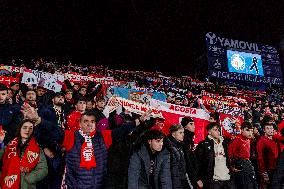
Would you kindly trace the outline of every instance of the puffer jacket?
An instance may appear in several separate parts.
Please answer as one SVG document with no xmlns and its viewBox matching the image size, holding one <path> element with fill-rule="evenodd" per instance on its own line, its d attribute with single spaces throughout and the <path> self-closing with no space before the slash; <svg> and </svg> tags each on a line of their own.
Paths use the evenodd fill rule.
<svg viewBox="0 0 284 189">
<path fill-rule="evenodd" d="M 180 189 L 189 188 L 189 185 L 187 181 L 186 172 L 186 167 L 187 167 L 185 158 L 184 147 L 183 143 L 179 142 L 174 138 L 171 136 L 167 137 L 169 138 L 171 145 L 171 171 L 173 187 L 175 189 Z"/>
<path fill-rule="evenodd" d="M 92 139 L 92 143 L 96 160 L 96 168 L 87 169 L 85 168 L 80 168 L 81 153 L 77 152 L 81 152 L 82 144 L 84 143 L 84 139 L 77 130 L 75 133 L 75 139 L 73 148 L 66 154 L 66 166 L 67 164 L 66 183 L 69 189 L 99 189 L 103 187 L 104 179 L 106 173 L 107 149 L 102 136 L 98 131 Z"/>
<path fill-rule="evenodd" d="M 151 188 L 150 179 L 149 181 L 150 159 L 150 155 L 148 150 L 146 146 L 144 145 L 143 145 L 140 150 L 134 153 L 131 158 L 128 173 L 128 188 L 131 189 L 149 189 Z M 170 156 L 169 151 L 165 149 L 157 154 L 156 159 L 154 177 L 155 188 L 160 189 L 172 189 L 172 184 L 170 166 Z"/>
</svg>

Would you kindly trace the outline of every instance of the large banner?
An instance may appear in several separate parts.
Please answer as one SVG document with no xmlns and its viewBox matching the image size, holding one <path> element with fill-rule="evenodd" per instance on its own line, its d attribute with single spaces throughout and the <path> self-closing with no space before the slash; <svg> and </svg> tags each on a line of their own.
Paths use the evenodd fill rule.
<svg viewBox="0 0 284 189">
<path fill-rule="evenodd" d="M 37 85 L 42 86 L 47 89 L 51 90 L 55 92 L 60 92 L 63 84 L 64 82 L 64 75 L 52 74 L 35 70 L 25 69 L 23 75 L 22 80 L 21 82 L 26 84 L 29 85 Z"/>
<path fill-rule="evenodd" d="M 0 83 L 5 84 L 8 88 L 12 82 L 19 82 L 19 78 L 17 78 L 9 76 L 0 76 Z"/>
<path fill-rule="evenodd" d="M 6 75 L 6 76 L 12 73 L 13 72 L 19 73 L 24 70 L 22 69 L 24 68 L 14 66 L 10 66 L 2 65 L 0 67 L 0 75 Z"/>
<path fill-rule="evenodd" d="M 213 104 L 217 106 L 217 110 L 219 114 L 220 118 L 220 124 L 222 127 L 222 135 L 226 137 L 234 135 L 236 130 L 235 126 L 235 122 L 237 121 L 241 123 L 244 121 L 244 117 L 242 109 L 238 104 L 231 102 L 227 101 L 231 98 L 226 98 L 222 99 L 220 95 L 216 98 L 212 98 L 208 96 L 203 96 L 202 98 L 204 106 L 208 108 L 209 108 L 209 106 Z M 214 97 L 215 94 L 210 95 Z"/>
<path fill-rule="evenodd" d="M 119 87 L 114 87 L 113 90 L 114 95 L 116 95 L 123 98 L 138 102 L 143 103 L 149 104 L 151 99 L 156 99 L 162 101 L 166 101 L 166 97 L 165 93 L 159 92 L 151 92 L 143 90 L 144 91 L 140 91 L 136 89 L 132 89 Z"/>
<path fill-rule="evenodd" d="M 116 110 L 120 107 L 124 107 L 127 111 L 141 115 L 149 110 L 152 110 L 151 117 L 162 117 L 162 115 L 160 111 L 156 108 L 152 106 L 147 105 L 142 103 L 137 102 L 123 98 L 115 96 L 114 96 L 110 98 L 103 112 L 106 117 L 108 117 L 109 113 L 110 113 Z M 120 113 L 119 111 L 118 113 Z"/>
<path fill-rule="evenodd" d="M 196 144 L 202 140 L 204 140 L 206 136 L 206 127 L 209 122 L 209 116 L 204 110 L 175 105 L 164 102 L 158 100 L 152 99 L 150 105 L 148 105 L 137 102 L 119 97 L 112 96 L 109 100 L 104 110 L 104 114 L 108 117 L 109 113 L 110 113 L 116 110 L 118 114 L 122 106 L 129 112 L 136 113 L 141 115 L 147 111 L 152 109 L 151 117 L 164 117 L 165 121 L 163 131 L 163 132 L 168 135 L 170 126 L 174 124 L 180 124 L 183 117 L 188 116 L 192 117 L 194 119 L 196 128 L 194 142 Z"/>
<path fill-rule="evenodd" d="M 239 129 L 238 131 L 235 124 L 237 120 L 240 124 L 244 121 L 244 117 L 243 113 L 242 108 L 237 106 L 233 107 L 228 105 L 223 104 L 221 107 L 220 105 L 218 111 L 220 115 L 220 123 L 222 127 L 222 135 L 226 137 L 231 138 L 231 136 L 233 136 L 241 133 L 236 133 L 240 131 Z"/>
<path fill-rule="evenodd" d="M 201 93 L 203 97 L 202 96 L 203 100 L 205 97 L 205 100 L 207 96 L 208 97 L 215 99 L 229 102 L 234 103 L 230 105 L 238 105 L 235 103 L 245 103 L 247 102 L 246 99 L 240 97 L 230 96 L 222 96 L 218 94 L 215 94 L 207 92 L 203 90 Z M 240 96 L 240 94 L 236 94 L 239 96 Z M 242 95 L 243 97 L 243 94 Z"/>
<path fill-rule="evenodd" d="M 151 106 L 155 107 L 162 112 L 163 117 L 165 118 L 165 123 L 164 132 L 168 134 L 169 127 L 173 124 L 180 124 L 183 117 L 192 117 L 195 123 L 195 136 L 194 140 L 195 144 L 197 144 L 201 141 L 205 139 L 207 133 L 206 128 L 206 127 L 209 122 L 209 116 L 203 109 L 199 109 L 182 106 L 168 103 L 153 99 L 151 101 Z"/>
<path fill-rule="evenodd" d="M 219 78 L 231 80 L 237 80 L 254 82 L 265 83 L 270 83 L 280 85 L 282 85 L 282 77 L 281 66 L 280 62 L 279 55 L 276 48 L 268 45 L 264 45 L 238 40 L 221 37 L 212 32 L 208 32 L 206 35 L 207 55 L 208 61 L 208 66 L 209 76 Z"/>
<path fill-rule="evenodd" d="M 94 81 L 94 78 L 86 76 L 83 76 L 74 72 L 72 73 L 65 73 L 64 76 L 65 80 L 69 80 L 69 81 L 74 83 L 77 82 L 90 81 Z"/>
</svg>

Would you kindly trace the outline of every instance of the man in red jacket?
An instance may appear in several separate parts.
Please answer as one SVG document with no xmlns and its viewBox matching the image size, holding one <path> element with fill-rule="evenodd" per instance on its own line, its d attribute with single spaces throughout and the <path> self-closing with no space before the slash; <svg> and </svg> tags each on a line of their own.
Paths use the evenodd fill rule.
<svg viewBox="0 0 284 189">
<path fill-rule="evenodd" d="M 95 114 L 91 112 L 86 112 L 82 114 L 79 121 L 80 129 L 76 131 L 64 130 L 60 127 L 56 127 L 49 122 L 41 118 L 33 108 L 27 104 L 22 106 L 22 112 L 26 118 L 33 120 L 39 129 L 45 130 L 47 135 L 51 135 L 66 151 L 66 158 L 65 156 L 66 164 L 66 184 L 68 189 L 84 189 L 82 188 L 98 189 L 103 188 L 107 165 L 107 150 L 113 142 L 117 142 L 122 138 L 128 135 L 134 127 L 140 124 L 140 121 L 144 122 L 146 117 L 149 116 L 146 113 L 134 122 L 125 123 L 118 128 L 111 130 L 105 130 L 101 132 L 96 130 Z"/>
<path fill-rule="evenodd" d="M 257 182 L 256 182 L 254 169 L 250 160 L 250 139 L 252 138 L 253 134 L 253 126 L 248 122 L 243 122 L 241 125 L 241 135 L 233 140 L 233 141 L 229 146 L 228 152 L 232 168 L 232 170 L 234 173 L 233 177 L 235 180 L 236 188 L 239 189 L 257 189 Z"/>
<path fill-rule="evenodd" d="M 259 170 L 261 178 L 261 189 L 263 188 L 272 189 L 271 180 L 272 182 L 272 176 L 276 168 L 278 155 L 279 155 L 279 145 L 273 140 L 273 136 L 275 132 L 273 125 L 272 125 L 268 123 L 264 124 L 264 131 L 265 135 L 260 138 L 257 144 L 257 152 L 258 156 L 257 161 L 258 159 Z"/>
</svg>

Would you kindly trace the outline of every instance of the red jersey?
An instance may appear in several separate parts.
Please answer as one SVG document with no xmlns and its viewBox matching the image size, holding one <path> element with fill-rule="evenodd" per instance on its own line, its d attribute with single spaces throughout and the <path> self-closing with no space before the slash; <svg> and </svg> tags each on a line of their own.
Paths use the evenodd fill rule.
<svg viewBox="0 0 284 189">
<path fill-rule="evenodd" d="M 239 137 L 235 138 L 231 144 L 229 146 L 228 152 L 229 158 L 242 159 L 249 159 L 250 157 L 250 139 L 245 139 L 241 134 Z"/>
<path fill-rule="evenodd" d="M 259 168 L 259 170 L 261 174 L 268 171 L 277 169 L 276 168 L 278 155 L 279 155 L 279 147 L 277 143 L 272 139 L 267 138 L 269 137 L 263 136 L 262 136 L 257 143 L 257 153 L 258 157 L 257 157 Z"/>
</svg>

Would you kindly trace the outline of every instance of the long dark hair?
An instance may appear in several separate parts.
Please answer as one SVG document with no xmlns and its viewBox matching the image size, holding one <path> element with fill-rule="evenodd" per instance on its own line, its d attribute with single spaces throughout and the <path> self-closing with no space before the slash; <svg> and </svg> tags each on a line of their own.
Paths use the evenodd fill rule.
<svg viewBox="0 0 284 189">
<path fill-rule="evenodd" d="M 34 129 L 31 135 L 25 143 L 24 145 L 23 145 L 21 141 L 22 141 L 21 138 L 22 140 L 21 133 L 21 129 L 26 122 L 29 122 L 33 124 L 34 127 L 34 122 L 32 120 L 28 119 L 25 119 L 21 121 L 18 125 L 16 133 L 16 137 L 18 140 L 18 147 L 23 148 L 23 146 L 24 146 L 28 144 L 28 143 L 32 137 L 34 133 Z"/>
</svg>

